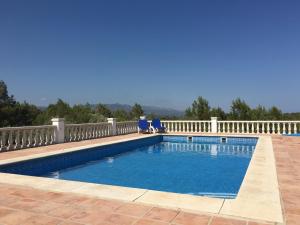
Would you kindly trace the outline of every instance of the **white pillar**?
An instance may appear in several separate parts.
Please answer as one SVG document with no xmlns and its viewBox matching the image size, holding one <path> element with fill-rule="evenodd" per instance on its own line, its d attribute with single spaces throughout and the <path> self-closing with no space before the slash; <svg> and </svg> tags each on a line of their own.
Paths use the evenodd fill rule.
<svg viewBox="0 0 300 225">
<path fill-rule="evenodd" d="M 145 120 L 146 118 L 146 116 L 144 115 L 142 116 L 140 116 L 141 121 L 142 120 Z"/>
<path fill-rule="evenodd" d="M 107 118 L 108 124 L 109 122 L 112 126 L 112 135 L 117 135 L 116 122 L 116 118 Z"/>
<path fill-rule="evenodd" d="M 64 118 L 54 118 L 50 121 L 52 121 L 52 125 L 55 126 L 56 126 L 54 138 L 55 139 L 54 142 L 57 143 L 64 143 L 65 135 L 64 136 L 65 127 L 64 122 Z"/>
<path fill-rule="evenodd" d="M 217 129 L 217 117 L 211 117 L 211 132 L 213 133 L 217 133 L 218 132 Z"/>
</svg>

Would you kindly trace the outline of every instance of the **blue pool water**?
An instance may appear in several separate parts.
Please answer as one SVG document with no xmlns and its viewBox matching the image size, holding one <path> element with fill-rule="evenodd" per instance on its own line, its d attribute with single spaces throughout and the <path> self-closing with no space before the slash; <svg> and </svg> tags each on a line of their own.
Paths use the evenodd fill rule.
<svg viewBox="0 0 300 225">
<path fill-rule="evenodd" d="M 219 197 L 231 198 L 235 197 L 239 190 L 256 144 L 257 139 L 253 138 L 227 138 L 226 143 L 222 143 L 221 137 L 194 137 L 190 140 L 184 136 L 159 136 L 89 149 L 66 154 L 16 163 L 0 167 L 0 171 L 4 172 L 36 176 L 49 177 L 59 179 L 70 180 L 94 183 L 115 185 L 171 192 Z"/>
<path fill-rule="evenodd" d="M 300 136 L 300 133 L 295 133 L 293 134 L 283 134 L 283 136 Z"/>
</svg>

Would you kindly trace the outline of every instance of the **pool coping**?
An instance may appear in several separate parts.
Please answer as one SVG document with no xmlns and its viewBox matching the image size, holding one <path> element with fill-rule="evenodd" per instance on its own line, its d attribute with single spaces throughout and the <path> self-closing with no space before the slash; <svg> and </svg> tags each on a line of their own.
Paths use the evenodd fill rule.
<svg viewBox="0 0 300 225">
<path fill-rule="evenodd" d="M 174 193 L 127 187 L 89 183 L 74 181 L 60 180 L 49 178 L 0 173 L 0 177 L 1 183 L 20 185 L 50 191 L 81 194 L 95 197 L 133 202 L 177 209 L 178 208 L 195 212 L 217 214 L 223 216 L 229 216 L 247 219 L 251 219 L 268 222 L 283 223 L 283 219 L 279 193 L 275 160 L 271 138 L 270 136 L 244 135 L 206 134 L 186 133 L 180 134 L 165 134 L 179 136 L 185 135 L 190 136 L 215 136 L 238 137 L 257 137 L 258 141 L 254 152 L 238 194 L 235 199 L 227 199 L 215 198 Z M 91 148 L 118 143 L 146 138 L 163 134 L 151 134 L 100 143 L 83 146 L 64 149 L 50 152 L 18 157 L 11 159 L 0 160 L 0 165 L 8 164 L 22 161 L 62 154 L 69 152 L 79 151 Z"/>
</svg>

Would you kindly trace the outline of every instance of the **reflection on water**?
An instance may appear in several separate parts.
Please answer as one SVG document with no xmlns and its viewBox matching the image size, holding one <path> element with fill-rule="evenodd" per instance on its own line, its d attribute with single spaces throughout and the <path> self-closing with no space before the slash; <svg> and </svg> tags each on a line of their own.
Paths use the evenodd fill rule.
<svg viewBox="0 0 300 225">
<path fill-rule="evenodd" d="M 150 153 L 154 151 L 154 150 L 158 150 L 162 152 L 189 152 L 208 153 L 213 156 L 216 156 L 220 154 L 223 155 L 232 155 L 240 157 L 244 157 L 251 158 L 252 155 L 255 148 L 255 146 L 253 145 L 241 145 L 219 144 L 212 144 L 186 143 L 162 142 L 159 144 L 164 146 L 162 148 L 157 145 L 152 146 L 152 148 L 148 150 L 148 153 Z"/>
</svg>

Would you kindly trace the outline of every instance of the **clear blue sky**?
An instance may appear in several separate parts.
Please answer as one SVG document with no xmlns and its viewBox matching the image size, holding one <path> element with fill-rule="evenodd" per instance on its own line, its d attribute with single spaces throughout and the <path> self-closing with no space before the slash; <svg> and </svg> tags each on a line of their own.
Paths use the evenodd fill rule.
<svg viewBox="0 0 300 225">
<path fill-rule="evenodd" d="M 233 98 L 240 97 L 244 99 L 252 106 L 259 104 L 268 106 L 277 105 L 285 111 L 300 111 L 300 1 L 252 0 L 208 0 L 204 1 L 172 0 L 110 0 L 104 1 L 50 0 L 25 0 L 2 0 L 0 4 L 0 78 L 8 84 L 10 92 L 20 101 L 26 100 L 37 105 L 46 105 L 61 98 L 72 104 L 89 102 L 116 103 L 137 103 L 183 109 L 191 104 L 194 99 L 200 95 L 208 99 L 212 106 L 220 106 L 227 109 Z"/>
</svg>

